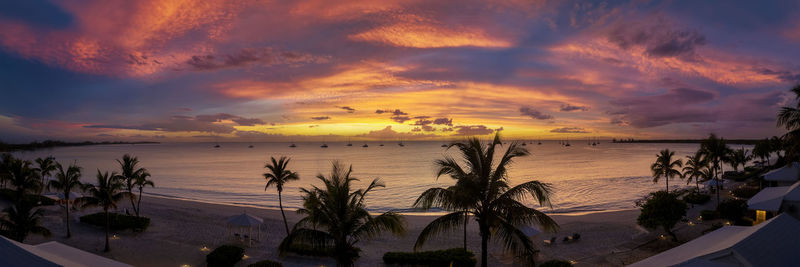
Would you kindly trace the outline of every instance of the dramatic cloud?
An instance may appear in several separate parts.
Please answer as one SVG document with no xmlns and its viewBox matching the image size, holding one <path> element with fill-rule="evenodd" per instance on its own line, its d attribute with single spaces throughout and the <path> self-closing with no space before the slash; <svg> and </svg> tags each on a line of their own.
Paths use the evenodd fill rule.
<svg viewBox="0 0 800 267">
<path fill-rule="evenodd" d="M 407 115 L 409 114 L 398 109 L 394 109 L 396 110 L 376 110 L 375 114 L 382 114 L 387 113 L 391 114 L 395 116 Z"/>
<path fill-rule="evenodd" d="M 428 125 L 434 123 L 434 121 L 425 119 L 423 118 L 418 119 L 420 120 L 414 121 L 416 122 L 412 125 L 419 125 L 417 126 Z M 416 117 L 414 118 L 418 118 L 420 117 Z"/>
<path fill-rule="evenodd" d="M 407 121 L 411 120 L 411 118 L 407 116 L 392 116 L 391 119 L 396 122 L 401 123 L 401 124 Z"/>
<path fill-rule="evenodd" d="M 585 128 L 575 127 L 563 127 L 561 128 L 556 128 L 549 131 L 552 133 L 588 133 L 590 132 L 584 129 Z"/>
<path fill-rule="evenodd" d="M 316 120 L 328 120 L 331 118 L 328 116 L 315 116 L 317 117 L 312 117 L 309 119 Z"/>
<path fill-rule="evenodd" d="M 472 136 L 485 135 L 493 133 L 495 130 L 489 128 L 484 125 L 468 125 L 464 126 L 455 126 L 456 133 L 457 135 Z"/>
<path fill-rule="evenodd" d="M 231 120 L 239 125 L 246 126 L 253 126 L 259 124 L 259 125 L 266 124 L 263 120 L 256 118 L 246 118 L 239 116 L 234 115 L 225 113 L 216 113 L 218 114 L 206 115 L 197 115 L 196 120 L 204 122 L 220 122 L 224 120 Z M 187 116 L 178 116 L 173 116 L 173 118 L 179 118 L 188 119 L 192 117 Z"/>
<path fill-rule="evenodd" d="M 584 106 L 577 106 L 569 104 L 563 104 L 560 106 L 560 110 L 565 112 L 578 111 L 588 111 L 589 109 L 588 107 Z"/>
<path fill-rule="evenodd" d="M 357 110 L 348 106 L 343 106 L 338 108 L 345 110 L 349 113 L 353 113 Z"/>
<path fill-rule="evenodd" d="M 442 125 L 453 126 L 453 119 L 451 118 L 438 118 L 433 121 L 433 124 L 438 125 Z"/>
<path fill-rule="evenodd" d="M 142 125 L 109 125 L 99 124 L 82 126 L 85 128 L 112 129 L 138 130 L 153 131 L 176 132 L 198 132 L 221 133 L 231 133 L 235 131 L 235 128 L 231 126 L 212 122 L 176 116 L 165 122 L 141 124 Z"/>
<path fill-rule="evenodd" d="M 413 133 L 406 133 L 398 132 L 392 129 L 392 126 L 386 126 L 384 129 L 371 131 L 365 134 L 357 135 L 355 137 L 361 137 L 370 139 L 387 140 L 396 140 L 401 138 L 406 140 L 417 139 L 423 139 L 437 136 L 433 134 Z M 415 132 L 421 131 L 420 129 Z"/>
<path fill-rule="evenodd" d="M 639 128 L 646 128 L 666 125 L 676 123 L 699 122 L 711 122 L 716 121 L 717 117 L 711 108 L 704 105 L 715 98 L 714 94 L 704 91 L 685 88 L 676 88 L 659 95 L 647 96 L 628 97 L 612 100 L 611 104 L 614 108 L 608 112 L 612 116 L 611 123 L 617 125 L 630 125 Z"/>
<path fill-rule="evenodd" d="M 541 120 L 546 120 L 553 119 L 553 115 L 545 114 L 537 110 L 533 109 L 529 107 L 521 107 L 519 110 L 522 116 L 528 116 L 534 119 Z"/>
<path fill-rule="evenodd" d="M 628 49 L 634 46 L 639 46 L 645 48 L 645 54 L 656 57 L 696 56 L 695 48 L 706 44 L 706 37 L 693 29 L 677 28 L 665 21 L 657 19 L 655 23 L 648 22 L 634 23 L 627 22 L 621 23 L 611 30 L 608 36 L 609 41 L 616 44 L 621 48 Z"/>
</svg>

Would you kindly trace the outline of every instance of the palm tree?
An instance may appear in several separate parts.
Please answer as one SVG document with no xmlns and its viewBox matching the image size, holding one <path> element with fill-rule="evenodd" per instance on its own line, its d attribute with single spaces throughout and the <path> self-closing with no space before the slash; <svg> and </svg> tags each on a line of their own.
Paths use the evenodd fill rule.
<svg viewBox="0 0 800 267">
<path fill-rule="evenodd" d="M 657 183 L 660 178 L 664 176 L 666 183 L 666 192 L 669 192 L 669 179 L 676 176 L 680 178 L 683 177 L 679 169 L 683 164 L 680 159 L 672 160 L 675 152 L 668 149 L 660 150 L 660 153 L 656 155 L 657 157 L 656 161 L 651 165 L 651 169 L 654 183 Z"/>
<path fill-rule="evenodd" d="M 278 160 L 271 156 L 271 161 L 266 164 L 264 168 L 269 169 L 269 172 L 262 174 L 267 181 L 265 188 L 265 192 L 272 184 L 276 187 L 279 199 L 279 205 L 283 219 L 287 235 L 289 235 L 288 223 L 282 205 L 282 194 L 284 183 L 300 179 L 297 173 L 287 169 L 287 167 L 291 159 L 286 157 L 282 157 Z"/>
<path fill-rule="evenodd" d="M 24 201 L 24 197 L 28 192 L 32 192 L 39 189 L 41 186 L 37 171 L 31 167 L 31 162 L 18 159 L 13 159 L 8 166 L 9 170 L 9 177 L 11 185 L 15 187 L 17 195 L 17 203 Z"/>
<path fill-rule="evenodd" d="M 794 106 L 783 107 L 779 113 L 777 119 L 777 127 L 784 127 L 787 131 L 787 133 L 783 135 L 781 139 L 785 140 L 784 144 L 786 147 L 786 156 L 789 160 L 786 162 L 792 162 L 798 159 L 798 148 L 800 148 L 800 102 Z M 795 95 L 795 100 L 800 99 L 800 83 L 789 90 Z M 776 143 L 773 139 L 773 143 Z"/>
<path fill-rule="evenodd" d="M 139 217 L 141 212 L 141 203 L 143 188 L 149 185 L 149 186 L 154 187 L 154 182 L 148 178 L 152 176 L 148 171 L 144 170 L 136 176 L 134 185 L 138 188 L 139 194 L 137 198 L 137 202 L 135 212 L 136 216 Z"/>
<path fill-rule="evenodd" d="M 714 178 L 717 183 L 717 201 L 719 204 L 719 198 L 721 187 L 720 185 L 722 181 L 719 176 L 722 171 L 722 165 L 721 163 L 730 161 L 730 149 L 727 145 L 724 139 L 718 137 L 712 133 L 708 139 L 704 140 L 701 144 L 701 150 L 703 150 L 706 157 L 709 161 L 714 174 Z"/>
<path fill-rule="evenodd" d="M 98 168 L 96 177 L 97 179 L 97 184 L 86 184 L 84 190 L 88 192 L 88 195 L 79 199 L 82 204 L 82 208 L 91 207 L 102 207 L 105 214 L 106 221 L 105 232 L 105 246 L 104 251 L 106 252 L 110 251 L 109 240 L 109 209 L 116 208 L 119 201 L 126 197 L 133 197 L 131 192 L 124 191 L 125 184 L 120 180 L 120 176 L 113 172 L 109 176 L 109 172 L 101 173 Z"/>
<path fill-rule="evenodd" d="M 137 178 L 147 171 L 147 170 L 143 168 L 138 168 L 138 164 L 139 162 L 137 157 L 126 154 L 124 154 L 122 160 L 118 159 L 116 160 L 120 166 L 121 170 L 118 176 L 123 181 L 125 186 L 125 190 L 131 195 L 133 195 L 133 191 L 136 186 Z M 130 200 L 131 206 L 134 212 L 138 217 L 138 208 L 135 202 L 135 197 L 131 197 Z"/>
<path fill-rule="evenodd" d="M 60 163 L 55 163 L 56 170 L 55 180 L 50 180 L 47 187 L 59 190 L 64 194 L 64 198 L 66 205 L 66 218 L 67 238 L 71 238 L 70 223 L 70 194 L 75 189 L 81 189 L 83 186 L 80 181 L 82 168 L 73 163 L 65 170 Z"/>
<path fill-rule="evenodd" d="M 698 149 L 694 156 L 687 156 L 687 160 L 684 168 L 683 169 L 683 176 L 687 178 L 687 184 L 693 180 L 695 181 L 697 190 L 699 193 L 699 181 L 701 177 L 704 177 L 704 170 L 708 169 L 708 162 L 704 155 L 702 150 Z"/>
<path fill-rule="evenodd" d="M 4 188 L 6 187 L 6 183 L 10 180 L 10 165 L 14 158 L 11 154 L 7 153 L 3 153 L 0 157 L 0 185 Z"/>
<path fill-rule="evenodd" d="M 22 243 L 30 233 L 38 234 L 47 237 L 51 236 L 49 229 L 45 228 L 40 225 L 40 220 L 43 216 L 43 209 L 37 209 L 33 210 L 32 203 L 24 203 L 20 202 L 3 210 L 7 215 L 0 219 L 0 226 L 9 233 L 9 238 Z"/>
<path fill-rule="evenodd" d="M 47 183 L 45 183 L 46 178 L 49 177 L 52 172 L 56 171 L 55 158 L 52 156 L 44 158 L 37 158 L 35 161 L 39 167 L 36 169 L 39 173 L 40 179 L 41 179 L 40 184 L 42 185 L 39 190 L 38 194 L 41 194 L 44 188 Z"/>
<path fill-rule="evenodd" d="M 289 251 L 292 246 L 299 244 L 311 246 L 315 249 L 324 250 L 332 250 L 338 266 L 352 266 L 359 256 L 360 250 L 354 245 L 361 240 L 373 237 L 388 231 L 395 235 L 405 234 L 405 220 L 397 213 L 390 211 L 374 217 L 370 215 L 366 208 L 365 199 L 368 193 L 377 187 L 385 187 L 378 179 L 374 179 L 366 189 L 352 190 L 351 183 L 359 179 L 351 177 L 352 167 L 347 168 L 335 161 L 329 177 L 320 174 L 316 176 L 323 184 L 322 188 L 314 186 L 310 189 L 302 188 L 304 204 L 297 212 L 306 215 L 294 227 L 288 236 L 284 238 L 279 247 L 281 253 Z"/>
<path fill-rule="evenodd" d="M 729 155 L 730 161 L 731 166 L 734 168 L 734 171 L 738 172 L 738 166 L 746 167 L 746 164 L 752 157 L 747 149 L 743 148 L 742 148 L 735 150 L 731 150 Z"/>
<path fill-rule="evenodd" d="M 762 166 L 770 165 L 769 164 L 769 160 L 771 152 L 772 152 L 770 146 L 768 138 L 757 142 L 754 147 L 752 151 L 752 156 L 754 157 L 758 157 L 762 162 Z"/>
<path fill-rule="evenodd" d="M 452 212 L 436 219 L 427 225 L 420 234 L 415 244 L 415 249 L 420 248 L 429 238 L 462 224 L 465 216 L 472 216 L 477 221 L 481 238 L 481 265 L 488 266 L 488 243 L 491 238 L 498 238 L 503 242 L 505 250 L 510 251 L 532 264 L 535 252 L 533 243 L 518 227 L 536 223 L 546 230 L 554 230 L 558 228 L 557 223 L 545 214 L 520 202 L 530 197 L 537 201 L 541 206 L 550 205 L 552 190 L 551 185 L 532 180 L 513 187 L 509 185 L 508 171 L 515 158 L 531 155 L 528 151 L 516 142 L 512 142 L 499 160 L 495 161 L 495 153 L 497 146 L 503 146 L 498 134 L 491 142 L 484 144 L 477 138 L 454 143 L 449 146 L 458 148 L 465 167 L 448 155 L 442 160 L 436 161 L 439 176 L 446 174 L 456 180 L 456 185 L 449 188 L 431 188 L 422 193 L 414 203 L 415 208 L 428 209 L 432 207 L 439 207 Z"/>
</svg>

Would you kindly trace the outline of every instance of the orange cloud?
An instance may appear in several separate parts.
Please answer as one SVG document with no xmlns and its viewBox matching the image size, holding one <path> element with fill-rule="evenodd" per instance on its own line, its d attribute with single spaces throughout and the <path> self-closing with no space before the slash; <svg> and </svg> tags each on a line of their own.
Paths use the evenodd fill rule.
<svg viewBox="0 0 800 267">
<path fill-rule="evenodd" d="M 376 27 L 370 30 L 349 36 L 350 39 L 359 41 L 376 42 L 394 46 L 420 48 L 460 47 L 467 46 L 495 48 L 502 48 L 509 47 L 513 45 L 511 41 L 491 35 L 481 28 L 465 27 L 464 26 L 458 27 L 446 26 L 433 20 L 419 16 L 406 14 L 394 17 L 401 22 Z"/>
</svg>

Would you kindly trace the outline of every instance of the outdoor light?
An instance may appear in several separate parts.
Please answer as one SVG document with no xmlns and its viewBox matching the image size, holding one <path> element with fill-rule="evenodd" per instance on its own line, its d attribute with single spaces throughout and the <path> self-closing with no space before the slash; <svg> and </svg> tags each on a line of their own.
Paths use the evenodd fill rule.
<svg viewBox="0 0 800 267">
<path fill-rule="evenodd" d="M 242 258 L 242 259 L 246 259 L 250 258 L 248 255 L 244 254 Z"/>
<path fill-rule="evenodd" d="M 207 246 L 203 246 L 200 250 L 204 252 L 207 252 L 211 250 L 207 247 Z"/>
</svg>

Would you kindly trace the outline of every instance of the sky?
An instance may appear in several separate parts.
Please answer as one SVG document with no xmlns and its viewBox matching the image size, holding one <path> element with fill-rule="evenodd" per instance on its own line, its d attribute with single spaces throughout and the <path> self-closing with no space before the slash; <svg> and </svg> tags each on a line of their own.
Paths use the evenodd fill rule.
<svg viewBox="0 0 800 267">
<path fill-rule="evenodd" d="M 350 1 L 300 0 L 296 1 L 230 0 L 189 1 L 31 0 L 0 2 L 0 141 L 23 142 L 48 139 L 110 141 L 166 141 L 441 140 L 498 133 L 510 139 L 663 138 L 701 138 L 713 132 L 727 138 L 761 138 L 781 134 L 774 121 L 779 108 L 797 100 L 787 91 L 800 80 L 800 1 L 449 1 Z"/>
</svg>

